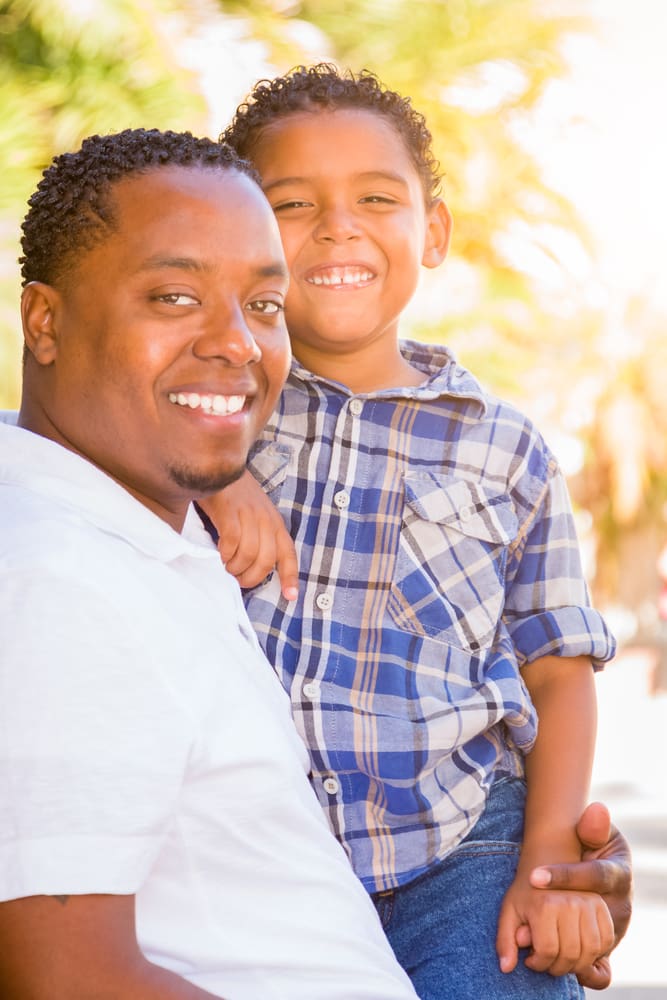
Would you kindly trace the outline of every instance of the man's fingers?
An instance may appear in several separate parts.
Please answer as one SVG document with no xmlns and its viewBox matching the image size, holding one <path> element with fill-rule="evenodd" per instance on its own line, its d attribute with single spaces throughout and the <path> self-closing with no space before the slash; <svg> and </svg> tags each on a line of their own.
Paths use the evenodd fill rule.
<svg viewBox="0 0 667 1000">
<path fill-rule="evenodd" d="M 567 889 L 578 891 L 595 892 L 601 895 L 618 892 L 619 888 L 629 878 L 629 874 L 622 864 L 609 860 L 592 860 L 584 862 L 547 865 L 533 869 L 530 875 L 530 883 L 536 888 Z"/>
<path fill-rule="evenodd" d="M 577 835 L 583 846 L 593 849 L 603 848 L 610 840 L 612 836 L 611 821 L 609 811 L 603 803 L 593 802 L 588 805 L 582 814 L 576 826 Z"/>
<path fill-rule="evenodd" d="M 578 981 L 582 987 L 595 990 L 602 990 L 607 988 L 611 982 L 611 966 L 609 958 L 605 957 L 599 959 L 592 965 L 577 973 L 577 977 Z"/>
</svg>

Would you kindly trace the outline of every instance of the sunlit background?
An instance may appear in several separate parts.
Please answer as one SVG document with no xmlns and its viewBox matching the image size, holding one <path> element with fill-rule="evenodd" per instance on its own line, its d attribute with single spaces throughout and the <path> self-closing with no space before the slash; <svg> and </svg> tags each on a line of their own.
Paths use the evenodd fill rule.
<svg viewBox="0 0 667 1000">
<path fill-rule="evenodd" d="M 667 779 L 660 771 L 667 718 L 667 621 L 660 620 L 658 556 L 667 539 L 667 285 L 662 278 L 667 257 L 667 142 L 665 136 L 667 5 L 660 0 L 316 0 L 302 3 L 287 0 L 0 0 L 0 408 L 18 404 L 20 372 L 18 234 L 26 200 L 53 154 L 77 146 L 84 135 L 140 125 L 176 128 L 217 136 L 254 82 L 303 62 L 326 60 L 375 71 L 386 84 L 410 96 L 429 121 L 445 175 L 444 192 L 455 217 L 455 237 L 449 260 L 439 272 L 429 272 L 405 321 L 403 334 L 448 343 L 490 388 L 518 403 L 535 418 L 568 472 L 592 593 L 622 642 L 620 658 L 600 679 L 601 720 L 596 787 L 636 847 L 639 906 L 633 929 L 617 953 L 617 988 L 662 990 L 667 983 L 658 943 L 667 939 Z"/>
</svg>

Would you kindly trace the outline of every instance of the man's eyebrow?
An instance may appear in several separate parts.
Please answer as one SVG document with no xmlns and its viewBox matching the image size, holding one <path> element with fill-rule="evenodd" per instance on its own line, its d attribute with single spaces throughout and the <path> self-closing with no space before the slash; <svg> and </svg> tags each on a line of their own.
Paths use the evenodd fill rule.
<svg viewBox="0 0 667 1000">
<path fill-rule="evenodd" d="M 143 260 L 140 270 L 176 269 L 201 273 L 212 270 L 212 265 L 196 258 L 156 255 Z M 255 272 L 258 278 L 275 277 L 287 278 L 289 273 L 286 265 L 279 261 L 255 266 Z"/>
<path fill-rule="evenodd" d="M 141 263 L 141 270 L 156 270 L 170 268 L 201 272 L 208 269 L 204 262 L 195 258 L 185 257 L 177 257 L 165 256 L 157 254 L 148 258 Z"/>
<path fill-rule="evenodd" d="M 256 269 L 257 276 L 261 278 L 267 277 L 278 277 L 287 279 L 289 276 L 289 271 L 286 265 L 280 262 L 258 266 Z"/>
</svg>

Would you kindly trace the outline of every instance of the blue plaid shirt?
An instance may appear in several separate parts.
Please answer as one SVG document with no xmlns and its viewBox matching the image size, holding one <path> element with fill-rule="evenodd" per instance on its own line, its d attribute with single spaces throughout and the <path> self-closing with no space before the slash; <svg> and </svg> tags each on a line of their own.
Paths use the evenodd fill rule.
<svg viewBox="0 0 667 1000">
<path fill-rule="evenodd" d="M 277 574 L 245 594 L 249 616 L 291 699 L 295 723 L 311 753 L 313 786 L 333 828 L 368 891 L 381 891 L 408 882 L 446 855 L 473 827 L 495 775 L 523 773 L 523 756 L 536 739 L 536 715 L 519 671 L 522 665 L 546 654 L 589 655 L 597 664 L 612 657 L 615 645 L 599 614 L 589 605 L 565 482 L 551 453 L 529 421 L 512 407 L 487 395 L 446 349 L 405 342 L 402 353 L 426 375 L 422 386 L 357 395 L 294 364 L 280 403 L 251 456 L 250 468 L 283 515 L 299 552 L 301 584 L 298 602 L 288 604 L 281 596 Z"/>
</svg>

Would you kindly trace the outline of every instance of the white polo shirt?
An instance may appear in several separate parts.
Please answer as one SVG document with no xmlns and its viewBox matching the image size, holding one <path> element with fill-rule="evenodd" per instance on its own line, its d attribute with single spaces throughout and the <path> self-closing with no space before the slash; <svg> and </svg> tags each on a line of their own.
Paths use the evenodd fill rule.
<svg viewBox="0 0 667 1000">
<path fill-rule="evenodd" d="M 288 699 L 255 641 L 235 582 L 226 572 L 193 511 L 181 536 L 97 468 L 53 442 L 21 429 L 0 424 L 0 899 L 42 894 L 136 893 L 138 937 L 145 956 L 214 994 L 235 1000 L 408 1000 L 416 995 L 386 942 L 373 907 L 329 829 L 307 779 L 308 757 L 291 721 Z"/>
</svg>

